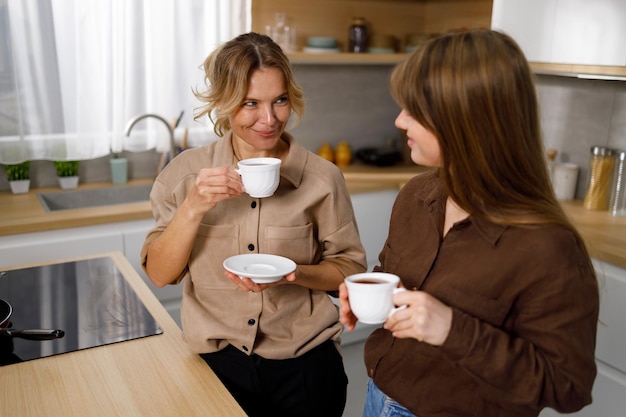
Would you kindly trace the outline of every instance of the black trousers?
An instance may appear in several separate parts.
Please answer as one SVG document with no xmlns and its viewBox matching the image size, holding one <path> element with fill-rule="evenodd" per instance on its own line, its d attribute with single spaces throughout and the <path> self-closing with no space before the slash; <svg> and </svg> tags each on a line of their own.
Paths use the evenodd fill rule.
<svg viewBox="0 0 626 417">
<path fill-rule="evenodd" d="M 268 416 L 285 417 L 341 417 L 345 406 L 347 391 L 347 380 L 341 356 L 332 341 L 328 341 L 297 358 L 281 360 L 271 360 L 255 355 L 248 356 L 231 345 L 218 352 L 200 355 L 216 374 L 247 414 L 251 417 L 264 417 Z"/>
</svg>

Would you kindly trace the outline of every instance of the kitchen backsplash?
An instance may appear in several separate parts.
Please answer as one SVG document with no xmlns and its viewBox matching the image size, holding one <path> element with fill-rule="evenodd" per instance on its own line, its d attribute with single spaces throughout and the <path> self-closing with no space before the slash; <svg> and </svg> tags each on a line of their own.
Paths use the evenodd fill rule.
<svg viewBox="0 0 626 417">
<path fill-rule="evenodd" d="M 590 148 L 596 144 L 626 151 L 626 82 L 618 81 L 592 80 L 553 76 L 539 75 L 536 83 L 540 102 L 543 132 L 546 148 L 555 148 L 558 152 L 556 160 L 560 162 L 569 162 L 577 164 L 580 168 L 576 198 L 584 198 L 586 192 L 589 169 Z"/>
<path fill-rule="evenodd" d="M 399 110 L 389 94 L 388 83 L 391 66 L 306 66 L 296 67 L 296 75 L 304 88 L 307 101 L 307 113 L 302 123 L 291 131 L 308 149 L 315 150 L 325 141 L 335 145 L 340 140 L 347 140 L 353 148 L 383 144 L 387 138 L 400 138 L 393 124 Z M 602 145 L 626 151 L 626 81 L 591 80 L 560 76 L 538 75 L 536 81 L 545 147 L 558 149 L 557 162 L 569 162 L 577 164 L 580 168 L 576 197 L 582 199 L 586 193 L 590 147 L 596 145 Z"/>
<path fill-rule="evenodd" d="M 382 146 L 393 140 L 404 146 L 394 122 L 399 110 L 389 93 L 388 81 L 392 65 L 326 65 L 294 64 L 295 76 L 305 90 L 306 109 L 303 120 L 296 126 L 289 129 L 306 148 L 315 151 L 326 141 L 335 147 L 340 141 L 347 141 L 354 150 L 365 147 Z M 557 162 L 571 162 L 579 165 L 580 169 L 576 198 L 584 198 L 588 171 L 589 149 L 596 144 L 626 150 L 626 82 L 582 79 L 557 76 L 537 75 L 537 86 L 541 109 L 543 131 L 546 148 L 558 149 Z M 129 159 L 129 179 L 154 177 L 159 157 L 155 151 L 141 152 L 125 152 L 124 156 Z M 81 162 L 80 174 L 81 182 L 102 182 L 110 180 L 108 157 Z M 57 185 L 53 165 L 48 161 L 34 161 L 31 170 L 34 176 L 31 180 L 31 188 Z M 0 189 L 9 189 L 5 175 L 0 175 Z"/>
</svg>

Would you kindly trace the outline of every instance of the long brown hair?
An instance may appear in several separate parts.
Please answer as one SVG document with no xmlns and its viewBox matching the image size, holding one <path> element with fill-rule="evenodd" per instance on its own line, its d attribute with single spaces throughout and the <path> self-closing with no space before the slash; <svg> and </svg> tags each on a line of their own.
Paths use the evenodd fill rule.
<svg viewBox="0 0 626 417">
<path fill-rule="evenodd" d="M 303 116 L 304 110 L 303 90 L 295 81 L 288 58 L 277 44 L 268 36 L 250 32 L 236 37 L 215 50 L 205 59 L 204 64 L 206 90 L 201 92 L 194 90 L 195 96 L 204 104 L 196 109 L 194 120 L 198 120 L 206 114 L 214 124 L 214 131 L 220 137 L 231 128 L 229 119 L 240 107 L 247 94 L 249 78 L 253 71 L 263 68 L 278 68 L 284 76 L 289 101 L 292 109 L 299 119 Z"/>
<path fill-rule="evenodd" d="M 513 39 L 504 34 L 489 30 L 476 30 L 445 35 L 433 40 L 396 67 L 392 73 L 391 84 L 392 94 L 400 106 L 438 138 L 443 160 L 440 176 L 451 198 L 462 208 L 473 215 L 498 223 L 509 224 L 559 223 L 570 225 L 554 195 L 547 170 L 540 128 L 538 105 L 532 73 L 523 53 Z"/>
<path fill-rule="evenodd" d="M 584 242 L 565 214 L 555 197 L 549 177 L 541 134 L 538 104 L 532 72 L 523 52 L 511 37 L 493 30 L 476 30 L 449 34 L 434 39 L 394 68 L 391 78 L 391 92 L 396 102 L 438 139 L 442 154 L 443 166 L 437 171 L 449 196 L 462 208 L 473 216 L 486 219 L 495 223 L 528 227 L 543 224 L 558 224 L 566 227 L 574 233 L 583 252 L 588 255 Z"/>
</svg>

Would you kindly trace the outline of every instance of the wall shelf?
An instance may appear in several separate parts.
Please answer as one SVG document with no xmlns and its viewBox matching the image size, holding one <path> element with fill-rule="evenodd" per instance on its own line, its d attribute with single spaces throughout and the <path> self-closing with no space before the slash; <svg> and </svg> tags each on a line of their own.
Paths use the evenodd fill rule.
<svg viewBox="0 0 626 417">
<path fill-rule="evenodd" d="M 408 57 L 409 53 L 384 54 L 362 53 L 363 54 L 347 53 L 313 53 L 296 52 L 287 54 L 292 64 L 301 65 L 394 65 Z M 561 76 L 585 79 L 592 79 L 626 81 L 626 67 L 614 66 L 584 65 L 560 64 L 537 62 L 530 62 L 531 68 L 535 74 Z"/>
<path fill-rule="evenodd" d="M 402 53 L 389 54 L 383 53 L 380 54 L 376 53 L 313 53 L 295 52 L 287 54 L 290 60 L 293 64 L 328 65 L 394 65 L 408 56 L 410 54 Z"/>
</svg>

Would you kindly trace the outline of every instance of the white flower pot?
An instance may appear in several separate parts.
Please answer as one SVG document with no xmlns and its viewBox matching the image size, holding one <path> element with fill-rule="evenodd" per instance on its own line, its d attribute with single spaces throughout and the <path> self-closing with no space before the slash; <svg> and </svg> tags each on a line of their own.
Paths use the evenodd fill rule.
<svg viewBox="0 0 626 417">
<path fill-rule="evenodd" d="M 26 179 L 28 180 L 23 180 L 9 181 L 10 187 L 13 194 L 21 194 L 28 193 L 30 184 L 30 179 Z"/>
<path fill-rule="evenodd" d="M 58 177 L 59 184 L 62 189 L 73 189 L 77 187 L 79 181 L 79 177 L 77 176 L 71 176 L 69 177 Z"/>
</svg>

